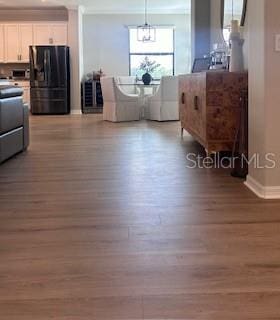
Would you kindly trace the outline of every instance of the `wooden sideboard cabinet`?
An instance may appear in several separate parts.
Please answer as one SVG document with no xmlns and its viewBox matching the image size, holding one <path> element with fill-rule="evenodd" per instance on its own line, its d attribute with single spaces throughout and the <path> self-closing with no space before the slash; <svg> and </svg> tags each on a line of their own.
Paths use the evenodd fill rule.
<svg viewBox="0 0 280 320">
<path fill-rule="evenodd" d="M 207 153 L 226 151 L 231 151 L 233 146 L 240 116 L 240 112 L 241 108 L 240 99 L 243 90 L 248 88 L 248 75 L 246 72 L 240 73 L 232 73 L 225 71 L 209 71 L 205 72 L 185 75 L 180 75 L 179 80 L 180 114 L 181 126 L 193 136 L 205 149 Z"/>
</svg>

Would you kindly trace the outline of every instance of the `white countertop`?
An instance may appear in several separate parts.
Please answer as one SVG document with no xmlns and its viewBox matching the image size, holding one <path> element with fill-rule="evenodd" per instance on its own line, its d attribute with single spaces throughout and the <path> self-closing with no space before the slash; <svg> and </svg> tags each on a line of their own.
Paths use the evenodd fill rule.
<svg viewBox="0 0 280 320">
<path fill-rule="evenodd" d="M 1 79 L 0 80 L 0 85 L 10 85 L 10 84 L 9 80 Z"/>
<path fill-rule="evenodd" d="M 12 80 L 6 79 L 0 79 L 0 85 L 18 85 L 24 87 L 30 87 L 30 83 L 29 80 L 16 80 L 10 79 Z"/>
</svg>

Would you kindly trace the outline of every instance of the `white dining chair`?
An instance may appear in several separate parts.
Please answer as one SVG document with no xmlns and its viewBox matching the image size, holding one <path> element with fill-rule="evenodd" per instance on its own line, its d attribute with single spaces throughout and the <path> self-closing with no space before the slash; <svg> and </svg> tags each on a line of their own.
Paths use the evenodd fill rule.
<svg viewBox="0 0 280 320">
<path fill-rule="evenodd" d="M 179 120 L 179 110 L 178 87 L 178 77 L 174 76 L 163 76 L 159 87 L 155 94 L 155 95 L 149 97 L 148 99 L 147 106 L 145 111 L 145 115 L 146 119 L 150 120 L 159 121 L 174 121 Z"/>
<path fill-rule="evenodd" d="M 137 90 L 136 83 L 136 77 L 130 76 L 119 76 L 115 78 L 117 83 L 120 87 L 121 91 L 122 91 L 126 94 L 138 94 L 139 92 L 139 90 Z"/>
<path fill-rule="evenodd" d="M 140 120 L 141 118 L 142 107 L 141 100 L 137 94 L 126 94 L 121 90 L 113 77 L 101 77 L 101 84 L 104 103 L 103 108 L 103 119 L 107 121 L 115 122 L 134 121 Z"/>
</svg>

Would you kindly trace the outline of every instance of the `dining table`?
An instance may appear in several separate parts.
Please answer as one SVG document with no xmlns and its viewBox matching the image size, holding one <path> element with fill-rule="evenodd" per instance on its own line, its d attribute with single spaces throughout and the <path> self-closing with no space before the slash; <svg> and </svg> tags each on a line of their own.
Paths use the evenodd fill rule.
<svg viewBox="0 0 280 320">
<path fill-rule="evenodd" d="M 132 86 L 136 87 L 136 88 L 139 93 L 139 97 L 141 101 L 142 107 L 142 113 L 141 117 L 144 118 L 147 111 L 148 105 L 148 100 L 151 96 L 155 95 L 160 85 L 160 81 L 153 81 L 149 85 L 142 83 L 144 82 L 128 83 L 124 83 L 118 84 L 122 91 L 125 93 L 125 87 L 128 88 Z"/>
<path fill-rule="evenodd" d="M 160 82 L 153 82 L 148 85 L 143 83 L 144 82 L 138 82 L 134 83 L 124 83 L 118 84 L 121 88 L 130 87 L 132 86 L 137 88 L 138 90 L 139 88 L 139 94 L 141 97 L 150 96 L 155 94 L 157 90 L 160 85 Z M 124 92 L 126 91 L 124 90 L 123 90 Z"/>
</svg>

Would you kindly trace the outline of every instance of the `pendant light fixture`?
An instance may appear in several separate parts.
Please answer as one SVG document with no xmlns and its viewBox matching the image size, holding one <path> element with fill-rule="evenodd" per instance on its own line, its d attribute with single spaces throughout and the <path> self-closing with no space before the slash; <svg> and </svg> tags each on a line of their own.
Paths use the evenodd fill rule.
<svg viewBox="0 0 280 320">
<path fill-rule="evenodd" d="M 156 40 L 156 28 L 149 24 L 147 20 L 148 16 L 147 9 L 148 3 L 147 5 L 147 0 L 145 0 L 145 22 L 144 24 L 137 27 L 137 40 L 141 42 L 155 42 Z"/>
</svg>

